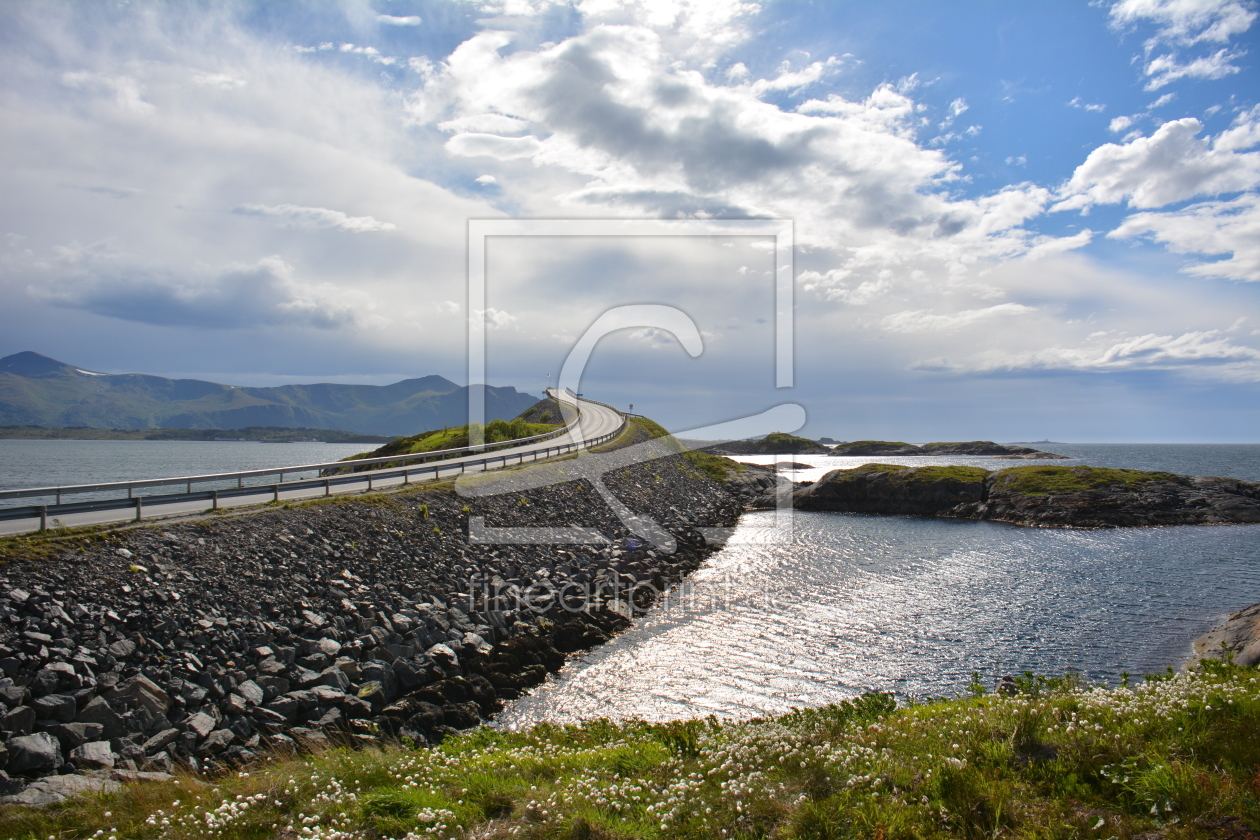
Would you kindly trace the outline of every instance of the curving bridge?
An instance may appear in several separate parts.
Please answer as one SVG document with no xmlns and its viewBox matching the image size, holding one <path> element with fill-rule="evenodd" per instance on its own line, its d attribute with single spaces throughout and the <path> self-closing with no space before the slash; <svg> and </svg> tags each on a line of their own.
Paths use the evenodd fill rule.
<svg viewBox="0 0 1260 840">
<path fill-rule="evenodd" d="M 627 416 L 610 406 L 550 388 L 549 395 L 577 409 L 576 419 L 561 429 L 536 437 L 463 449 L 445 450 L 401 457 L 397 456 L 197 476 L 0 491 L 0 506 L 17 502 L 21 506 L 0 507 L 0 535 L 160 518 L 276 502 L 304 501 L 334 495 L 378 490 L 540 461 L 576 452 L 611 440 L 625 427 Z M 323 474 L 349 466 L 367 469 L 342 475 Z"/>
</svg>

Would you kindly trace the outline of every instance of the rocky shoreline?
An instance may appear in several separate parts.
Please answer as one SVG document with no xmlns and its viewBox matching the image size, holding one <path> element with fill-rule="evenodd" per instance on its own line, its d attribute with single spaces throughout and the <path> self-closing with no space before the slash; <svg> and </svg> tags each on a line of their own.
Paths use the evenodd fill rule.
<svg viewBox="0 0 1260 840">
<path fill-rule="evenodd" d="M 1230 656 L 1235 664 L 1243 666 L 1260 665 L 1260 604 L 1253 604 L 1228 616 L 1225 620 L 1197 639 L 1193 645 L 1193 656 L 1187 667 L 1194 667 L 1206 659 L 1219 659 L 1225 656 Z"/>
<path fill-rule="evenodd" d="M 629 509 L 662 525 L 679 545 L 672 555 L 634 538 L 587 481 L 576 481 L 488 498 L 462 499 L 446 485 L 91 533 L 11 542 L 0 574 L 0 801 L 41 805 L 85 789 L 104 789 L 143 773 L 220 772 L 277 751 L 302 750 L 332 741 L 368 745 L 390 738 L 435 743 L 451 732 L 476 725 L 563 664 L 565 655 L 604 642 L 715 551 L 697 528 L 734 525 L 755 482 L 732 493 L 676 454 L 606 473 L 604 483 Z M 495 527 L 577 525 L 606 538 L 600 545 L 470 544 L 466 533 L 473 516 Z"/>
<path fill-rule="evenodd" d="M 799 485 L 792 495 L 793 506 L 802 510 L 925 516 L 1006 522 L 1026 526 L 1093 528 L 1207 524 L 1260 524 L 1260 483 L 1225 478 L 1184 476 L 1169 473 L 1087 467 L 1026 466 L 1009 468 L 994 472 L 975 467 L 908 467 L 886 464 L 867 464 L 855 469 L 834 470 L 815 483 Z"/>
</svg>

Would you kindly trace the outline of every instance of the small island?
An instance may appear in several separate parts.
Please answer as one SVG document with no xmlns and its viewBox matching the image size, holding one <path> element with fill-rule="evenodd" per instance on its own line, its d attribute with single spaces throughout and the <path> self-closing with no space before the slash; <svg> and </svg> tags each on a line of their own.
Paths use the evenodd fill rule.
<svg viewBox="0 0 1260 840">
<path fill-rule="evenodd" d="M 967 466 L 912 467 L 871 463 L 852 469 L 832 470 L 816 483 L 799 486 L 792 495 L 795 508 L 805 510 L 909 515 L 1008 522 L 1028 526 L 1096 528 L 1196 524 L 1229 524 L 1260 523 L 1260 483 L 1217 477 L 1182 476 L 1171 473 L 1081 466 L 1022 466 L 993 471 Z"/>
</svg>

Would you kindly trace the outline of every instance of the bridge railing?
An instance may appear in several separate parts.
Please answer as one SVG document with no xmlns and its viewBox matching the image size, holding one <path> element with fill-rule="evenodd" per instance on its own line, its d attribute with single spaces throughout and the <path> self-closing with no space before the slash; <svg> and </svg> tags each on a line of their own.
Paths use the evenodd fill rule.
<svg viewBox="0 0 1260 840">
<path fill-rule="evenodd" d="M 465 454 L 497 450 L 555 438 L 569 433 L 577 427 L 579 417 L 575 418 L 561 428 L 537 435 L 501 442 L 404 455 L 398 455 L 224 473 L 142 480 L 6 490 L 0 490 L 0 500 L 28 498 L 53 497 L 56 505 L 62 505 L 62 495 L 126 490 L 128 499 L 135 499 L 135 491 L 143 488 L 185 485 L 185 493 L 193 493 L 193 485 L 199 483 L 236 481 L 238 488 L 257 485 L 246 485 L 244 479 L 278 475 L 280 485 L 284 483 L 284 475 L 308 472 L 318 472 L 384 464 L 402 464 L 454 458 Z"/>
<path fill-rule="evenodd" d="M 129 495 L 126 499 L 118 498 L 22 507 L 0 508 L 0 525 L 7 523 L 5 534 L 48 529 L 49 525 L 62 526 L 61 518 L 86 515 L 95 517 L 89 524 L 145 519 L 145 512 L 175 505 L 183 505 L 185 509 L 173 513 L 189 513 L 188 506 L 195 503 L 207 510 L 219 510 L 238 498 L 240 504 L 256 504 L 268 501 L 279 502 L 286 493 L 290 499 L 301 500 L 359 490 L 370 492 L 387 486 L 408 485 L 414 480 L 431 480 L 455 473 L 462 474 L 474 468 L 486 470 L 534 462 L 593 447 L 614 439 L 623 431 L 628 421 L 625 415 L 619 413 L 621 420 L 616 429 L 596 437 L 528 450 L 520 450 L 520 444 L 557 436 L 574 428 L 578 418 L 560 430 L 490 446 L 514 448 L 518 450 L 476 459 L 446 458 L 418 465 L 328 475 L 294 481 L 221 488 L 162 495 Z M 283 468 L 285 472 L 308 471 L 332 466 L 413 460 L 409 458 L 390 457 Z M 113 486 L 172 484 L 223 476 L 199 476 L 147 482 L 118 482 L 99 485 L 81 485 L 76 487 L 98 488 Z M 222 474 L 229 477 L 280 473 L 275 469 Z M 414 457 L 432 458 L 438 451 Z M 470 447 L 442 452 L 468 452 Z"/>
</svg>

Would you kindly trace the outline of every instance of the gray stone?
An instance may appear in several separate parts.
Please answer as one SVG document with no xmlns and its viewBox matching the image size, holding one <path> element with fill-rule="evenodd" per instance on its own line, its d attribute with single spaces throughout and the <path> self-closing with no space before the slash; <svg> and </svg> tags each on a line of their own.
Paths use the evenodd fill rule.
<svg viewBox="0 0 1260 840">
<path fill-rule="evenodd" d="M 317 686 L 326 686 L 334 688 L 344 693 L 350 686 L 350 682 L 349 678 L 340 668 L 334 667 L 329 667 L 322 672 L 319 679 L 316 683 Z"/>
<path fill-rule="evenodd" d="M 449 667 L 458 665 L 459 661 L 455 652 L 447 644 L 435 644 L 426 651 L 427 655 L 442 667 Z"/>
<path fill-rule="evenodd" d="M 0 803 L 40 807 L 61 802 L 73 796 L 91 793 L 106 793 L 118 791 L 122 786 L 119 782 L 108 779 L 78 775 L 62 775 L 49 777 L 35 781 L 18 794 L 0 797 Z"/>
<path fill-rule="evenodd" d="M 255 681 L 264 691 L 264 702 L 269 701 L 281 695 L 288 693 L 291 687 L 289 681 L 277 676 L 259 676 Z"/>
<path fill-rule="evenodd" d="M 46 730 L 59 740 L 64 750 L 69 751 L 87 742 L 101 739 L 103 735 L 103 728 L 100 724 L 74 722 L 65 724 L 60 724 L 50 727 Z"/>
<path fill-rule="evenodd" d="M 340 643 L 330 638 L 324 638 L 317 641 L 318 651 L 329 657 L 330 659 L 335 658 L 340 651 L 342 647 Z"/>
<path fill-rule="evenodd" d="M 47 733 L 40 732 L 31 735 L 17 736 L 9 739 L 6 743 L 8 754 L 8 772 L 14 774 L 28 774 L 53 771 L 63 763 L 61 748 L 57 740 Z"/>
<path fill-rule="evenodd" d="M 74 720 L 77 712 L 77 705 L 73 696 L 62 694 L 50 694 L 32 701 L 32 705 L 37 719 L 68 723 Z"/>
<path fill-rule="evenodd" d="M 29 690 L 24 686 L 10 685 L 8 686 L 0 686 L 0 704 L 9 709 L 11 709 L 24 704 L 29 697 Z"/>
<path fill-rule="evenodd" d="M 70 759 L 80 770 L 105 769 L 110 769 L 114 767 L 116 757 L 108 741 L 91 741 L 73 749 L 70 754 Z"/>
<path fill-rule="evenodd" d="M 407 659 L 397 659 L 393 665 L 393 672 L 400 684 L 409 689 L 417 687 L 423 683 L 426 673 Z M 449 651 L 445 646 L 436 646 L 442 647 Z"/>
<path fill-rule="evenodd" d="M 32 733 L 36 718 L 35 710 L 29 706 L 18 706 L 7 713 L 4 718 L 4 729 L 12 733 L 20 735 L 28 735 Z"/>
<path fill-rule="evenodd" d="M 125 660 L 136 652 L 136 645 L 132 640 L 124 639 L 110 644 L 107 648 L 111 655 L 120 660 Z"/>
<path fill-rule="evenodd" d="M 263 703 L 265 695 L 265 691 L 259 684 L 252 680 L 246 680 L 236 687 L 235 692 L 241 696 L 251 706 L 257 706 Z"/>
<path fill-rule="evenodd" d="M 194 733 L 198 739 L 205 738 L 213 731 L 217 724 L 214 718 L 207 714 L 198 712 L 187 719 L 184 723 L 187 730 Z"/>
<path fill-rule="evenodd" d="M 150 755 L 164 748 L 178 738 L 180 734 L 180 730 L 173 728 L 168 728 L 149 738 L 141 747 L 146 755 Z"/>
<path fill-rule="evenodd" d="M 212 755 L 217 754 L 233 744 L 237 739 L 236 734 L 229 729 L 216 729 L 211 733 L 200 746 L 200 750 L 208 753 Z"/>
<path fill-rule="evenodd" d="M 96 723 L 101 725 L 103 729 L 103 737 L 110 739 L 120 737 L 128 731 L 122 718 L 109 704 L 104 698 L 99 696 L 94 698 L 77 714 L 75 721 L 83 723 Z"/>
<path fill-rule="evenodd" d="M 171 774 L 166 772 L 140 771 L 129 769 L 116 769 L 112 771 L 111 776 L 118 781 L 126 783 L 143 782 L 170 781 L 175 777 Z"/>
<path fill-rule="evenodd" d="M 112 697 L 130 697 L 139 705 L 148 710 L 151 714 L 164 716 L 170 709 L 172 705 L 172 700 L 166 691 L 143 675 L 137 675 L 113 691 Z"/>
</svg>

